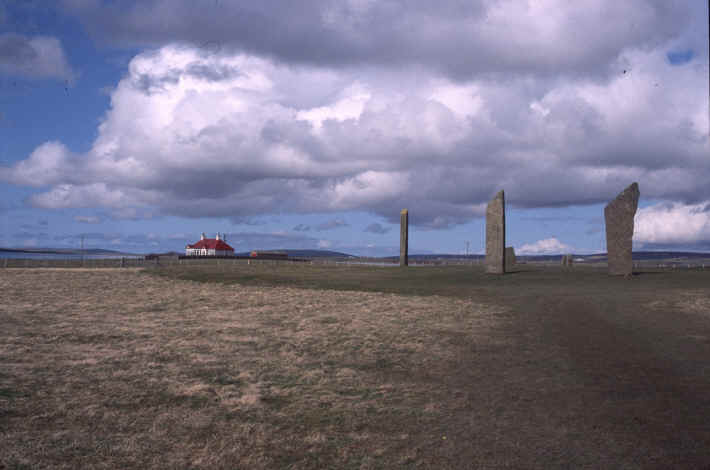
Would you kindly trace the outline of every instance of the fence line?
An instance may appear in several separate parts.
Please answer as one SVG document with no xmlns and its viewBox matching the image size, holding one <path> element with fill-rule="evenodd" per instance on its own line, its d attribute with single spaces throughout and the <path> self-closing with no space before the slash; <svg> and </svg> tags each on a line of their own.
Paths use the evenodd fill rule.
<svg viewBox="0 0 710 470">
<path fill-rule="evenodd" d="M 95 259 L 40 259 L 18 258 L 4 258 L 0 264 L 4 268 L 152 268 L 176 266 L 186 266 L 203 267 L 216 266 L 222 269 L 240 266 L 274 266 L 300 264 L 300 265 L 345 267 L 366 266 L 397 267 L 399 263 L 386 261 L 373 262 L 353 260 L 321 259 L 303 260 L 286 259 L 228 258 L 197 258 L 193 259 L 172 257 L 155 258 L 149 259 L 123 257 L 125 258 Z M 670 261 L 663 263 L 648 261 L 637 261 L 633 263 L 633 269 L 686 270 L 701 270 L 710 269 L 710 263 L 706 260 L 700 260 L 694 263 L 690 262 Z M 473 266 L 482 264 L 479 260 L 425 260 L 410 264 L 413 266 Z M 527 264 L 531 265 L 558 266 L 558 262 L 548 261 L 526 261 L 518 264 L 523 265 Z M 583 263 L 579 262 L 572 267 L 604 267 L 607 263 Z"/>
</svg>

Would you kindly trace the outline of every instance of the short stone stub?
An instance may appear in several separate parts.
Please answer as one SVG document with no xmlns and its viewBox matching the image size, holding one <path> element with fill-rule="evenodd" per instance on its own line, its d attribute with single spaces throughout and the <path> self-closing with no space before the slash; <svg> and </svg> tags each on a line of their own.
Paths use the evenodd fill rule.
<svg viewBox="0 0 710 470">
<path fill-rule="evenodd" d="M 506 247 L 504 256 L 505 260 L 505 272 L 513 272 L 516 262 L 516 258 L 515 254 L 514 247 Z"/>
</svg>

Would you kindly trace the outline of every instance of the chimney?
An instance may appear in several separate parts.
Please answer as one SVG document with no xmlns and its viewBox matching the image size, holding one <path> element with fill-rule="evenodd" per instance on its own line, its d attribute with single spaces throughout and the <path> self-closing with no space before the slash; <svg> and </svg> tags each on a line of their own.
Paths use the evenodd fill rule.
<svg viewBox="0 0 710 470">
<path fill-rule="evenodd" d="M 204 231 L 201 235 L 201 240 L 204 240 L 205 239 L 205 235 Z"/>
<path fill-rule="evenodd" d="M 222 240 L 226 242 L 227 238 L 226 240 L 226 234 L 222 234 Z"/>
<path fill-rule="evenodd" d="M 219 231 L 216 236 L 216 240 L 220 240 L 220 236 Z"/>
</svg>

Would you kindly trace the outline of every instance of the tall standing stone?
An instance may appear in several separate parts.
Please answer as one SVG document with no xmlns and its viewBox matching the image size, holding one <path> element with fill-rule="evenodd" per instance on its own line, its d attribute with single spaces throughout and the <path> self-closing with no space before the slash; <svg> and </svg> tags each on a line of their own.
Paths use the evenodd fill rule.
<svg viewBox="0 0 710 470">
<path fill-rule="evenodd" d="M 512 272 L 516 263 L 516 259 L 514 249 L 514 247 L 505 247 L 505 272 Z"/>
<path fill-rule="evenodd" d="M 622 275 L 627 276 L 632 274 L 633 265 L 632 258 L 632 239 L 634 227 L 634 218 L 637 208 L 640 194 L 638 185 L 635 181 L 604 208 L 608 263 L 608 271 L 610 275 Z"/>
<path fill-rule="evenodd" d="M 505 210 L 504 191 L 500 190 L 496 195 L 488 204 L 486 212 L 486 272 L 490 273 L 501 274 L 505 273 Z"/>
<path fill-rule="evenodd" d="M 403 209 L 400 214 L 400 266 L 408 266 L 408 209 Z"/>
</svg>

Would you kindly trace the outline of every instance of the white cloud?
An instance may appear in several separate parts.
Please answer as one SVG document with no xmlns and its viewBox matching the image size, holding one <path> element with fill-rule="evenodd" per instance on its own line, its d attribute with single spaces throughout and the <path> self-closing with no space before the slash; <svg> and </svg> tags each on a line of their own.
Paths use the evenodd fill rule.
<svg viewBox="0 0 710 470">
<path fill-rule="evenodd" d="M 42 36 L 29 37 L 13 33 L 0 34 L 0 74 L 33 78 L 50 78 L 66 80 L 72 83 L 76 76 L 68 62 L 60 41 L 54 37 Z"/>
<path fill-rule="evenodd" d="M 677 245 L 710 244 L 710 201 L 704 203 L 687 205 L 678 203 L 662 203 L 639 209 L 635 217 L 634 228 L 634 241 L 643 245 Z"/>
<path fill-rule="evenodd" d="M 42 208 L 104 207 L 120 218 L 140 218 L 140 214 L 243 218 L 272 213 L 312 213 L 356 210 L 371 212 L 397 224 L 400 209 L 411 208 L 413 225 L 443 229 L 481 215 L 485 204 L 498 189 L 505 189 L 508 201 L 519 207 L 539 207 L 606 202 L 632 181 L 640 182 L 642 198 L 690 201 L 710 199 L 707 95 L 697 92 L 707 85 L 707 66 L 698 59 L 677 67 L 666 61 L 666 51 L 681 38 L 679 12 L 670 8 L 669 29 L 664 30 L 661 5 L 608 3 L 608 11 L 628 14 L 623 19 L 601 20 L 603 9 L 592 2 L 505 2 L 472 6 L 469 21 L 476 26 L 483 58 L 501 52 L 500 61 L 487 64 L 488 72 L 454 73 L 454 62 L 431 63 L 426 43 L 417 42 L 415 49 L 428 59 L 401 67 L 355 61 L 347 67 L 316 61 L 287 60 L 277 53 L 260 55 L 256 46 L 249 55 L 237 46 L 210 53 L 185 45 L 166 45 L 137 55 L 111 93 L 111 103 L 90 151 L 78 156 L 59 142 L 46 142 L 21 162 L 0 171 L 2 181 L 43 188 L 28 201 Z M 437 31 L 452 31 L 452 38 L 431 43 L 432 47 L 464 46 L 455 8 L 445 4 L 427 21 L 421 19 L 425 38 Z M 370 21 L 380 21 L 373 14 L 387 14 L 377 2 L 352 10 Z M 516 25 L 510 46 L 493 36 L 493 30 Z M 588 48 L 576 36 L 587 37 L 600 28 L 607 34 Z M 344 27 L 338 6 L 329 18 L 337 28 Z M 446 60 L 471 62 L 463 49 Z M 629 18 L 644 26 L 640 31 L 627 31 Z M 146 13 L 162 11 L 162 4 L 148 3 Z M 522 47 L 521 39 L 532 33 L 533 46 Z M 479 24 L 482 12 L 488 12 L 489 25 Z M 589 72 L 590 64 L 598 64 L 604 72 Z M 553 72 L 561 63 L 565 72 Z"/>
<path fill-rule="evenodd" d="M 32 195 L 28 200 L 37 207 L 53 209 L 72 208 L 105 207 L 116 208 L 123 211 L 128 206 L 144 204 L 151 197 L 151 192 L 133 189 L 113 187 L 105 183 L 92 183 L 83 185 L 65 184 L 59 184 L 47 192 Z"/>
<path fill-rule="evenodd" d="M 536 255 L 559 254 L 572 252 L 574 249 L 570 246 L 561 242 L 557 238 L 542 239 L 530 244 L 525 244 L 515 249 L 516 254 L 525 255 Z"/>
<path fill-rule="evenodd" d="M 359 118 L 363 111 L 367 102 L 371 99 L 371 95 L 367 91 L 362 85 L 356 82 L 342 91 L 339 95 L 338 100 L 329 105 L 317 107 L 297 112 L 297 118 L 309 121 L 313 124 L 316 129 L 321 130 L 323 121 L 327 119 L 331 119 L 339 121 L 343 121 L 347 119 L 355 119 Z"/>
<path fill-rule="evenodd" d="M 173 234 L 169 234 L 166 238 L 170 240 L 181 240 L 190 239 L 193 237 L 185 233 L 174 233 Z"/>
<path fill-rule="evenodd" d="M 97 224 L 101 222 L 101 218 L 94 216 L 80 216 L 78 215 L 73 217 L 74 221 L 81 223 L 92 224 Z"/>
<path fill-rule="evenodd" d="M 155 217 L 155 215 L 152 211 L 141 208 L 131 207 L 123 207 L 111 211 L 110 214 L 111 218 L 115 220 L 146 220 L 151 219 Z"/>
<path fill-rule="evenodd" d="M 27 238 L 22 241 L 22 246 L 27 247 L 37 247 L 39 243 L 39 241 L 35 238 Z"/>
<path fill-rule="evenodd" d="M 71 173 L 72 165 L 70 161 L 71 157 L 69 150 L 61 142 L 49 141 L 37 147 L 26 160 L 22 160 L 11 169 L 0 168 L 0 177 L 12 183 L 36 187 L 59 184 L 71 179 Z"/>
<path fill-rule="evenodd" d="M 315 230 L 319 231 L 323 231 L 335 229 L 349 226 L 350 225 L 341 218 L 337 218 L 322 223 L 315 226 Z"/>
</svg>

